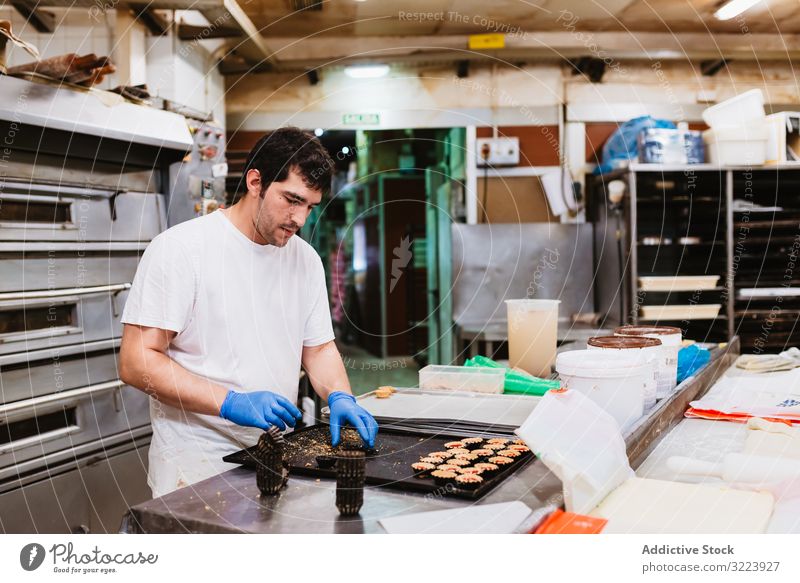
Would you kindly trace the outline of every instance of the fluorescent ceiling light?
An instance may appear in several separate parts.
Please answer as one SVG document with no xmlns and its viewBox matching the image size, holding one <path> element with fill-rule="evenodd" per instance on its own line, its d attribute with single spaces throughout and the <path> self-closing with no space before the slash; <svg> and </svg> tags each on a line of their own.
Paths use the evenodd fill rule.
<svg viewBox="0 0 800 583">
<path fill-rule="evenodd" d="M 718 20 L 729 20 L 739 15 L 760 2 L 762 0 L 731 0 L 716 11 L 714 15 Z"/>
<path fill-rule="evenodd" d="M 374 78 L 384 77 L 389 71 L 389 66 L 385 64 L 379 64 L 375 65 L 354 65 L 345 67 L 345 74 L 350 77 L 355 79 Z"/>
</svg>

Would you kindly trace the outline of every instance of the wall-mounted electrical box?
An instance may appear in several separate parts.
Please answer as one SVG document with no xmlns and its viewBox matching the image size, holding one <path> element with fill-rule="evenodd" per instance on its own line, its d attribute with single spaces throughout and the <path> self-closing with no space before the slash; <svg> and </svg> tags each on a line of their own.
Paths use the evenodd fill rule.
<svg viewBox="0 0 800 583">
<path fill-rule="evenodd" d="M 509 166 L 518 165 L 520 156 L 519 143 L 519 139 L 515 137 L 505 137 L 501 138 L 478 138 L 476 143 L 477 166 Z"/>
</svg>

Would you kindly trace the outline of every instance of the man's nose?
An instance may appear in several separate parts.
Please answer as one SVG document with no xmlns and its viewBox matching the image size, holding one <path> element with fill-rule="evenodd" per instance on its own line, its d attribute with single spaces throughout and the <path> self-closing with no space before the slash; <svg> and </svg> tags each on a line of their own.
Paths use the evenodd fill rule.
<svg viewBox="0 0 800 583">
<path fill-rule="evenodd" d="M 309 212 L 304 209 L 298 209 L 290 212 L 290 220 L 298 229 L 302 228 L 308 216 Z"/>
</svg>

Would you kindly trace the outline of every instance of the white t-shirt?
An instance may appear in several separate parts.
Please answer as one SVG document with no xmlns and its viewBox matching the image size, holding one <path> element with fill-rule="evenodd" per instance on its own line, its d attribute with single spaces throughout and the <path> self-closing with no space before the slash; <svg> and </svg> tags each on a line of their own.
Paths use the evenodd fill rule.
<svg viewBox="0 0 800 583">
<path fill-rule="evenodd" d="M 122 322 L 177 331 L 168 351 L 169 357 L 190 372 L 237 391 L 270 390 L 296 402 L 303 346 L 316 346 L 334 339 L 324 272 L 320 258 L 309 244 L 294 235 L 283 248 L 256 244 L 239 231 L 221 211 L 171 227 L 153 239 L 142 257 L 122 317 Z M 151 399 L 150 406 L 153 435 L 149 455 L 149 482 L 154 498 L 234 467 L 221 461 L 223 456 L 256 443 L 260 429 L 241 427 L 218 417 L 183 411 Z"/>
</svg>

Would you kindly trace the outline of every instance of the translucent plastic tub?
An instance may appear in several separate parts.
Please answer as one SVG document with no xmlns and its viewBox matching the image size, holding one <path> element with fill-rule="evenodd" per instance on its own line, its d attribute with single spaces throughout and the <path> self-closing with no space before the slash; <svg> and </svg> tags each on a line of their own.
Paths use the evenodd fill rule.
<svg viewBox="0 0 800 583">
<path fill-rule="evenodd" d="M 759 89 L 754 89 L 740 94 L 705 109 L 702 114 L 703 119 L 710 128 L 716 129 L 734 126 L 738 127 L 753 122 L 764 122 L 765 116 L 763 92 Z"/>
<path fill-rule="evenodd" d="M 498 394 L 502 393 L 505 377 L 505 370 L 499 368 L 429 365 L 419 370 L 419 385 L 421 389 L 434 390 L 449 390 Z"/>
<path fill-rule="evenodd" d="M 515 299 L 506 301 L 508 321 L 508 335 L 509 361 L 512 368 L 519 368 L 537 377 L 544 378 L 549 376 L 556 356 L 559 300 Z"/>
<path fill-rule="evenodd" d="M 709 161 L 713 164 L 725 166 L 740 165 L 751 166 L 762 166 L 766 160 L 768 136 L 768 128 L 765 123 L 706 130 L 703 134 L 703 138 L 707 146 Z"/>
</svg>

